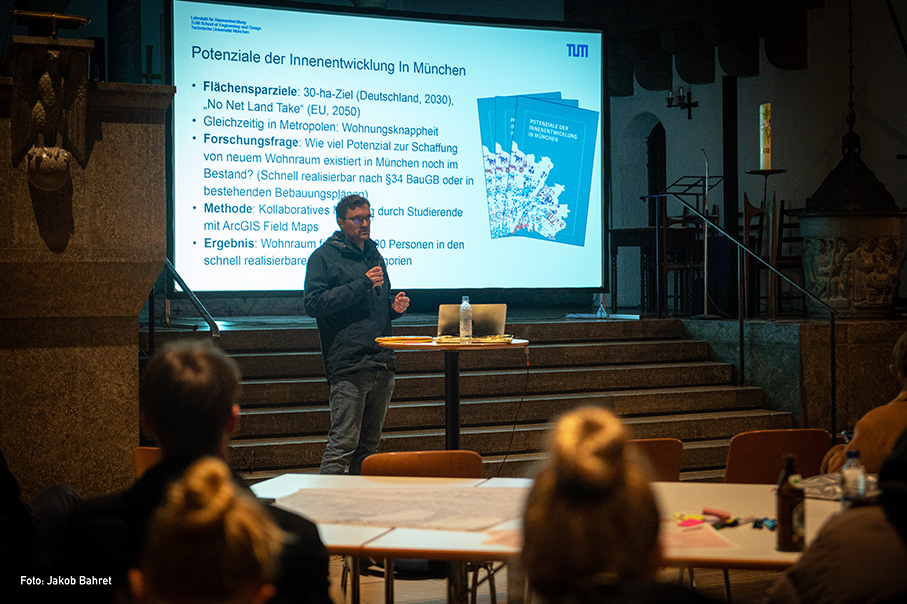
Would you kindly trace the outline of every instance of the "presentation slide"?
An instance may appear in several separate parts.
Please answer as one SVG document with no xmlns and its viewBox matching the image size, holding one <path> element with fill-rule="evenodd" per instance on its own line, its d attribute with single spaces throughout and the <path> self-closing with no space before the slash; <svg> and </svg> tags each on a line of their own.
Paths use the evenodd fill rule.
<svg viewBox="0 0 907 604">
<path fill-rule="evenodd" d="M 371 200 L 371 235 L 386 260 L 393 289 L 571 288 L 599 289 L 603 286 L 602 161 L 602 35 L 598 32 L 445 22 L 173 0 L 174 143 L 174 263 L 193 292 L 301 291 L 309 255 L 338 229 L 334 209 L 341 197 L 355 192 Z"/>
</svg>

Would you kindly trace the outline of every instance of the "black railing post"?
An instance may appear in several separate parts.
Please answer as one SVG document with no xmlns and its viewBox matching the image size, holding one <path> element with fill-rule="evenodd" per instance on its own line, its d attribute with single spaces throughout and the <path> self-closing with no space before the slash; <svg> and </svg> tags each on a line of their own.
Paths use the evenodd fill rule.
<svg viewBox="0 0 907 604">
<path fill-rule="evenodd" d="M 837 415 L 836 392 L 837 387 L 836 380 L 836 346 L 835 323 L 835 316 L 834 312 L 830 312 L 829 316 L 830 344 L 830 377 L 831 413 L 830 418 L 832 441 L 834 445 L 837 437 Z"/>
<path fill-rule="evenodd" d="M 744 314 L 745 280 L 742 269 L 745 261 L 743 250 L 738 248 L 737 261 L 738 311 L 739 349 L 739 362 L 738 385 L 743 386 L 745 383 L 745 364 L 744 341 Z"/>
<path fill-rule="evenodd" d="M 656 207 L 656 219 L 655 223 L 656 243 L 656 294 L 657 314 L 658 318 L 663 318 L 667 312 L 667 301 L 666 282 L 667 280 L 664 267 L 666 259 L 666 235 L 665 231 L 666 227 L 665 221 L 666 217 L 666 199 L 663 195 L 655 197 Z"/>
</svg>

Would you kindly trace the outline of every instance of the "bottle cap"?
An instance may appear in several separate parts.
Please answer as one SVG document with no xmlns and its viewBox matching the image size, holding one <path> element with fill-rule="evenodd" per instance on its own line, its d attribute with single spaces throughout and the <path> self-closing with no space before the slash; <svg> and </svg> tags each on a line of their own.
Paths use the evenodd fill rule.
<svg viewBox="0 0 907 604">
<path fill-rule="evenodd" d="M 858 450 L 852 449 L 846 451 L 846 458 L 849 459 L 859 459 L 860 457 L 860 451 Z"/>
</svg>

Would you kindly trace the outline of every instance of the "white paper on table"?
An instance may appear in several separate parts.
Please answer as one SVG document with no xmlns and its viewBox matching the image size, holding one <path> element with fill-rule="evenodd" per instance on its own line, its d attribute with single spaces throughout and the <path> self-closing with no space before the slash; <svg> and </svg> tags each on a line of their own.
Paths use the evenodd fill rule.
<svg viewBox="0 0 907 604">
<path fill-rule="evenodd" d="M 503 487 L 453 489 L 444 487 L 409 487 L 405 489 L 301 489 L 290 495 L 277 499 L 276 505 L 304 516 L 316 523 L 345 524 L 466 531 L 479 531 L 522 516 L 526 494 L 525 490 Z"/>
</svg>

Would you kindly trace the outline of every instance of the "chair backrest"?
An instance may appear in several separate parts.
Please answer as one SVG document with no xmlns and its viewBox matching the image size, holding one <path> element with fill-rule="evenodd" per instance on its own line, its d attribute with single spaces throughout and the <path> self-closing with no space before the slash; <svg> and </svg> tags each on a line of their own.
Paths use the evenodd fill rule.
<svg viewBox="0 0 907 604">
<path fill-rule="evenodd" d="M 162 457 L 161 449 L 159 447 L 140 446 L 133 448 L 133 461 L 135 476 L 136 480 L 140 477 L 151 467 L 160 461 Z"/>
<path fill-rule="evenodd" d="M 468 450 L 433 450 L 429 451 L 396 452 L 377 453 L 364 458 L 361 468 L 362 475 L 460 478 L 484 478 L 484 472 L 482 458 L 478 453 Z"/>
<path fill-rule="evenodd" d="M 630 441 L 631 447 L 635 448 L 645 459 L 648 463 L 653 475 L 653 479 L 657 481 L 679 481 L 682 466 L 683 444 L 678 438 L 653 438 L 651 439 L 635 439 Z"/>
<path fill-rule="evenodd" d="M 790 453 L 796 457 L 798 471 L 804 477 L 819 474 L 821 461 L 831 444 L 830 434 L 825 429 L 779 429 L 744 432 L 736 435 L 731 439 L 726 462 L 725 483 L 775 484 L 782 469 L 784 455 Z"/>
</svg>

